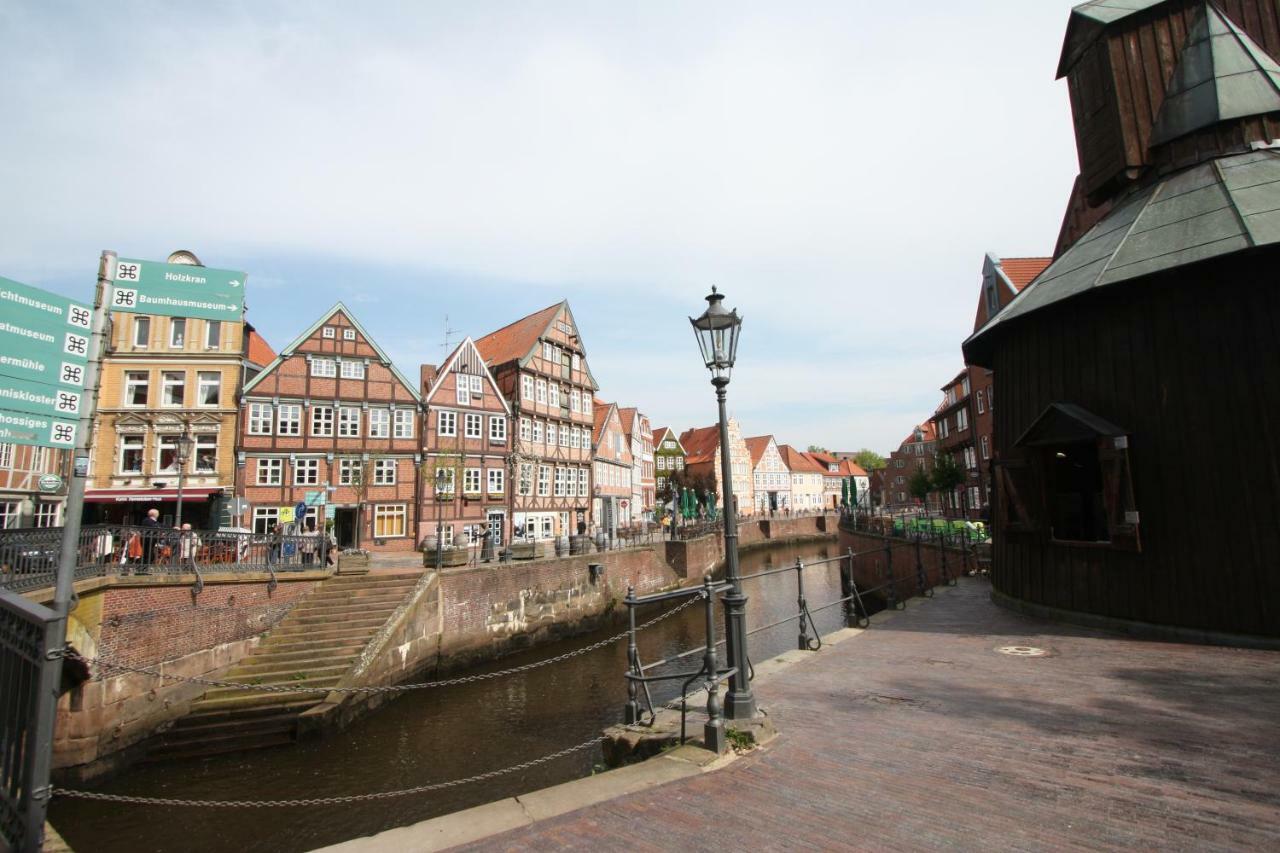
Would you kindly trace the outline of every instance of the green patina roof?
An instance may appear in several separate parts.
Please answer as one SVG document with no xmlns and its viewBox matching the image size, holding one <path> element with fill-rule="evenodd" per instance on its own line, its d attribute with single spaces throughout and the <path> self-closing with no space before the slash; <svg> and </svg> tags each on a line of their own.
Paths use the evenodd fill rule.
<svg viewBox="0 0 1280 853">
<path fill-rule="evenodd" d="M 1280 110 L 1280 67 L 1246 34 L 1211 4 L 1207 3 L 1197 12 L 1152 132 L 1151 145 L 1160 144 L 1221 121 Z"/>
<path fill-rule="evenodd" d="M 1259 150 L 1203 163 L 1169 177 L 1122 202 L 1059 257 L 1000 312 L 964 344 L 966 355 L 974 354 L 980 364 L 992 330 L 1013 320 L 1083 293 L 1204 260 L 1260 246 L 1280 244 L 1280 150 Z"/>
</svg>

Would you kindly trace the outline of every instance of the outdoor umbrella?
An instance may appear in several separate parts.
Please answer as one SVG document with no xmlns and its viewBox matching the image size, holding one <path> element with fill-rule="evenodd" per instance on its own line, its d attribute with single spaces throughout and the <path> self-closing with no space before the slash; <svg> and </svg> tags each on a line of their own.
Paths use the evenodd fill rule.
<svg viewBox="0 0 1280 853">
<path fill-rule="evenodd" d="M 694 514 L 692 503 L 693 503 L 690 489 L 686 487 L 682 490 L 681 499 L 681 507 L 683 515 L 687 519 L 692 519 Z"/>
<path fill-rule="evenodd" d="M 715 520 L 717 516 L 715 500 L 715 496 L 711 490 L 707 489 L 704 493 L 707 509 L 708 518 Z"/>
<path fill-rule="evenodd" d="M 848 478 L 849 494 L 849 501 L 850 507 L 856 507 L 858 498 L 857 491 L 857 486 L 856 479 L 852 477 Z"/>
<path fill-rule="evenodd" d="M 849 505 L 849 485 L 847 479 L 842 479 L 841 483 L 842 489 L 841 502 L 841 506 L 847 508 Z"/>
</svg>

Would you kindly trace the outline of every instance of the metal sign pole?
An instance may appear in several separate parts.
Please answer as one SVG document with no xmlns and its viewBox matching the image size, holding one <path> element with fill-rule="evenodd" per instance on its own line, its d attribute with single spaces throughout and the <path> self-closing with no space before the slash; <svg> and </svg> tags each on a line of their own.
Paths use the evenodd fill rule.
<svg viewBox="0 0 1280 853">
<path fill-rule="evenodd" d="M 101 363 L 105 349 L 109 318 L 104 299 L 106 287 L 114 270 L 115 253 L 105 250 L 101 256 L 91 324 L 89 355 L 85 375 L 83 403 L 80 411 L 71 478 L 68 488 L 54 600 L 52 610 L 57 616 L 46 628 L 45 657 L 41 669 L 31 770 L 29 778 L 32 801 L 31 820 L 38 823 L 38 834 L 29 834 L 28 838 L 42 838 L 45 815 L 50 797 L 49 777 L 51 769 L 56 711 L 60 688 L 62 665 L 61 649 L 65 646 L 67 621 L 74 595 L 73 584 L 79 549 L 81 521 L 92 439 L 91 432 L 96 405 Z"/>
</svg>

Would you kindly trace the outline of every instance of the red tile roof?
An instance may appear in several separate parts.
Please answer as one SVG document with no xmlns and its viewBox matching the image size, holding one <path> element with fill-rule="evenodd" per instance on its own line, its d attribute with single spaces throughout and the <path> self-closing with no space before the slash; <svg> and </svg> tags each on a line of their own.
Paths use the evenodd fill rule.
<svg viewBox="0 0 1280 853">
<path fill-rule="evenodd" d="M 624 434 L 631 437 L 635 424 L 637 411 L 637 407 L 619 407 L 618 412 Z"/>
<path fill-rule="evenodd" d="M 276 353 L 259 333 L 253 327 L 246 324 L 245 328 L 248 335 L 247 348 L 246 347 L 247 359 L 252 363 L 264 367 L 272 362 L 276 357 Z"/>
<path fill-rule="evenodd" d="M 826 465 L 839 462 L 834 456 L 824 452 L 816 451 L 806 452 L 807 456 L 825 468 Z"/>
<path fill-rule="evenodd" d="M 757 464 L 758 465 L 764 453 L 767 448 L 772 436 L 762 436 L 746 438 L 744 440 L 751 457 L 753 470 Z"/>
<path fill-rule="evenodd" d="M 719 428 L 717 424 L 709 427 L 690 429 L 681 434 L 680 441 L 686 452 L 686 464 L 698 464 L 716 460 L 719 444 Z"/>
<path fill-rule="evenodd" d="M 860 466 L 851 460 L 843 460 L 840 466 L 840 473 L 845 476 L 867 476 L 867 472 Z"/>
<path fill-rule="evenodd" d="M 1016 291 L 1020 291 L 1046 269 L 1053 259 L 1049 257 L 1026 257 L 1022 258 L 1000 258 L 1000 265 L 1005 275 L 1013 285 Z"/>
<path fill-rule="evenodd" d="M 823 473 L 826 469 L 811 457 L 789 445 L 780 445 L 779 450 L 784 462 L 792 472 L 811 473 Z"/>
<path fill-rule="evenodd" d="M 545 332 L 564 302 L 560 302 L 520 319 L 473 342 L 488 365 L 495 366 L 523 358 L 533 349 L 541 335 Z"/>
<path fill-rule="evenodd" d="M 600 443 L 603 430 L 609 416 L 611 410 L 612 404 L 595 398 L 593 409 L 593 417 L 594 421 L 593 434 L 593 445 L 598 446 Z"/>
</svg>

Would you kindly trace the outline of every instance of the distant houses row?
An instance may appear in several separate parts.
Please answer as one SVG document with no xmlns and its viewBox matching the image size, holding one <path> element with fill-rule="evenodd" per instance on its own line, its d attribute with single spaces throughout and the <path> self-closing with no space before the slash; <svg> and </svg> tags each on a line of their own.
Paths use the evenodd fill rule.
<svg viewBox="0 0 1280 853">
<path fill-rule="evenodd" d="M 276 353 L 251 324 L 116 313 L 101 381 L 85 513 L 86 522 L 137 522 L 154 507 L 167 525 L 176 521 L 181 490 L 182 519 L 199 528 L 244 527 L 264 534 L 282 523 L 332 531 L 340 546 L 409 551 L 440 534 L 445 545 L 475 543 L 488 531 L 494 541 L 550 538 L 651 524 L 661 519 L 674 491 L 691 489 L 703 504 L 723 494 L 718 427 L 654 430 L 643 410 L 601 399 L 576 320 L 562 301 L 477 339 L 465 338 L 440 365 L 422 365 L 413 377 L 401 372 L 346 305 L 337 304 Z M 850 461 L 777 444 L 771 435 L 744 439 L 732 420 L 729 447 L 736 504 L 741 514 L 806 512 L 839 506 L 844 478 L 860 478 L 859 493 L 867 490 L 866 473 Z M 0 527 L 61 524 L 62 495 L 39 492 L 38 475 L 65 467 L 65 453 L 0 445 Z"/>
</svg>

